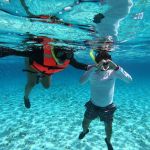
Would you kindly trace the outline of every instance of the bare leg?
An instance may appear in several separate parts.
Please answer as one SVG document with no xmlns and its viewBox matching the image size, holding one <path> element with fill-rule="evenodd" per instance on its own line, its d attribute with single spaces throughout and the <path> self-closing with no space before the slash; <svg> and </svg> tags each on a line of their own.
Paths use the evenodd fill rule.
<svg viewBox="0 0 150 150">
<path fill-rule="evenodd" d="M 86 133 L 92 120 L 90 120 L 84 117 L 82 124 L 83 132 Z"/>
<path fill-rule="evenodd" d="M 37 75 L 38 74 L 34 73 L 27 72 L 27 83 L 25 87 L 24 101 L 25 105 L 26 108 L 30 108 L 30 105 L 29 96 L 33 88 L 36 84 L 37 79 Z M 29 59 L 28 58 L 26 59 L 25 60 L 26 69 L 34 72 L 36 71 L 32 69 L 29 64 Z"/>
<path fill-rule="evenodd" d="M 105 122 L 105 128 L 106 136 L 105 141 L 107 145 L 108 149 L 109 150 L 113 150 L 113 147 L 110 140 L 111 140 L 112 132 L 112 121 L 108 122 Z"/>
<path fill-rule="evenodd" d="M 82 124 L 83 131 L 80 133 L 79 138 L 79 139 L 83 139 L 85 135 L 89 132 L 89 128 L 88 130 L 90 124 L 92 120 L 88 119 L 84 117 Z"/>
<path fill-rule="evenodd" d="M 41 83 L 45 89 L 48 89 L 50 87 L 51 83 L 51 76 L 46 75 L 42 78 Z"/>
<path fill-rule="evenodd" d="M 29 63 L 29 58 L 27 58 L 26 57 L 25 62 L 26 69 L 31 71 L 31 72 L 27 72 L 27 83 L 25 89 L 25 98 L 29 98 L 29 93 L 30 95 L 31 91 L 36 84 L 37 78 L 37 76 L 36 71 L 32 68 L 31 67 Z M 30 73 L 33 72 L 34 72 L 36 73 Z"/>
<path fill-rule="evenodd" d="M 112 133 L 112 122 L 111 121 L 109 122 L 105 122 L 105 131 L 108 143 L 109 141 L 109 144 L 111 139 Z"/>
<path fill-rule="evenodd" d="M 27 72 L 27 79 L 28 77 L 27 82 L 25 89 L 25 93 L 24 97 L 27 98 L 29 98 L 29 93 L 30 95 L 31 91 L 36 84 L 37 76 L 36 72 L 35 74 L 33 74 L 29 72 L 28 74 Z"/>
</svg>

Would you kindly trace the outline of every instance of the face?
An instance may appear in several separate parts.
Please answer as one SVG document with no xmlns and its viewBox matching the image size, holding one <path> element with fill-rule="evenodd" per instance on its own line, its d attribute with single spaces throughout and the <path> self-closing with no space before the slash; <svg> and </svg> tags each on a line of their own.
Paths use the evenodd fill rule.
<svg viewBox="0 0 150 150">
<path fill-rule="evenodd" d="M 101 50 L 107 51 L 111 51 L 112 47 L 113 47 L 113 43 L 111 42 L 109 42 L 105 41 L 102 45 Z"/>
<path fill-rule="evenodd" d="M 99 49 L 106 51 L 111 51 L 112 47 L 113 49 L 114 42 L 112 36 L 108 36 L 103 40 L 101 41 L 102 45 L 101 43 L 101 48 Z"/>
</svg>

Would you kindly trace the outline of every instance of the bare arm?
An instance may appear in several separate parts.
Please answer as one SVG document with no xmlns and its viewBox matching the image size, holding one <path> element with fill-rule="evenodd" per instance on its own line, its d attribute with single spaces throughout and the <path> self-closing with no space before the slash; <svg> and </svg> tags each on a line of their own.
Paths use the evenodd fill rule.
<svg viewBox="0 0 150 150">
<path fill-rule="evenodd" d="M 20 2 L 25 10 L 28 16 L 30 17 L 34 17 L 35 15 L 32 14 L 29 10 L 29 8 L 26 3 L 25 0 L 20 0 Z"/>
<path fill-rule="evenodd" d="M 71 65 L 76 68 L 79 69 L 84 70 L 88 70 L 88 66 L 89 65 L 78 62 L 76 59 L 75 60 L 73 56 L 72 59 L 70 61 L 70 65 Z"/>
</svg>

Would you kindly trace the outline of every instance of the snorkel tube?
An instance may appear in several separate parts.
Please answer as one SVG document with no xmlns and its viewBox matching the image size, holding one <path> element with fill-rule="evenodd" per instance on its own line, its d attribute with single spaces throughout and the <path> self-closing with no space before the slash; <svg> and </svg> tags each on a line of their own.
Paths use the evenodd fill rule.
<svg viewBox="0 0 150 150">
<path fill-rule="evenodd" d="M 92 60 L 96 63 L 94 53 L 93 55 L 94 51 L 93 49 L 89 51 L 91 52 L 89 54 Z"/>
</svg>

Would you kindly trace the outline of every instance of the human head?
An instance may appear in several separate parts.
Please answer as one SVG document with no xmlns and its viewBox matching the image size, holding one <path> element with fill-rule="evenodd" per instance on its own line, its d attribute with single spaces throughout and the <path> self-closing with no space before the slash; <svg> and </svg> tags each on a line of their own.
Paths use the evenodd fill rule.
<svg viewBox="0 0 150 150">
<path fill-rule="evenodd" d="M 55 46 L 54 45 L 54 49 L 53 47 L 55 55 L 59 60 L 63 61 L 71 59 L 73 56 L 73 50 L 65 47 Z"/>
<path fill-rule="evenodd" d="M 100 39 L 99 41 L 99 45 L 97 49 L 97 50 L 102 51 L 112 51 L 113 46 L 114 42 L 112 36 L 107 36 L 105 37 Z"/>
</svg>

